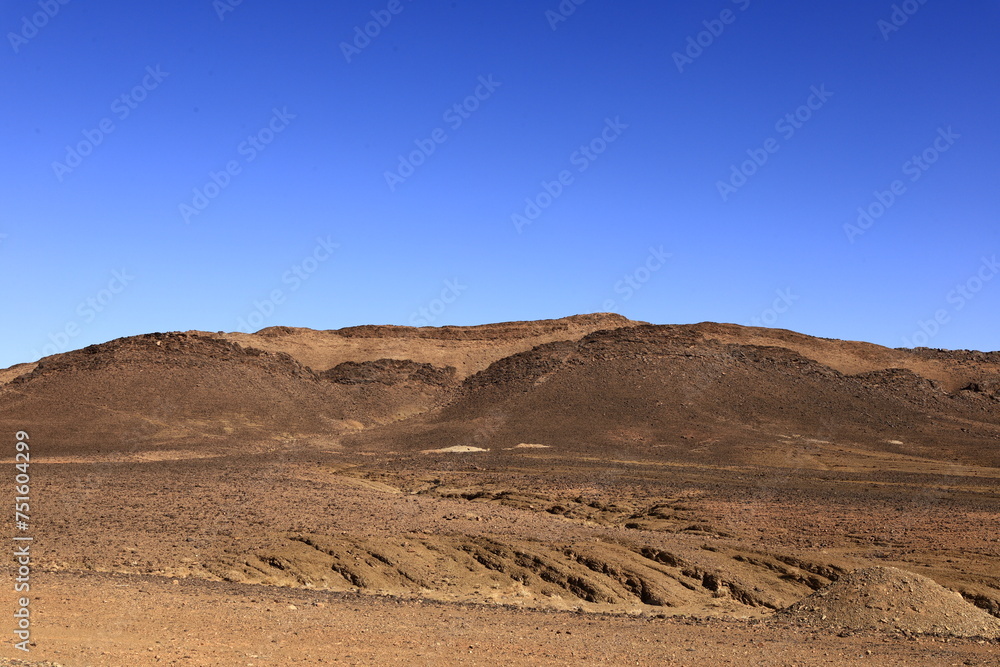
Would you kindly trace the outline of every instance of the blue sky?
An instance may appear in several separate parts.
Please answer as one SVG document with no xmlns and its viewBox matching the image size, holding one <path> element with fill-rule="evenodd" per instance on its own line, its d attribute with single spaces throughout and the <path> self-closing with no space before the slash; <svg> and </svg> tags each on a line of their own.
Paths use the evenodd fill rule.
<svg viewBox="0 0 1000 667">
<path fill-rule="evenodd" d="M 1000 7 L 997 0 L 809 3 L 760 0 L 490 3 L 428 0 L 272 3 L 195 0 L 161 3 L 13 0 L 0 8 L 3 142 L 0 271 L 4 315 L 0 367 L 126 335 L 173 330 L 238 330 L 285 324 L 323 329 L 363 324 L 473 324 L 611 310 L 654 323 L 717 321 L 776 326 L 815 335 L 885 344 L 995 350 L 1000 323 L 998 200 L 1000 196 L 1000 56 L 996 44 Z"/>
</svg>

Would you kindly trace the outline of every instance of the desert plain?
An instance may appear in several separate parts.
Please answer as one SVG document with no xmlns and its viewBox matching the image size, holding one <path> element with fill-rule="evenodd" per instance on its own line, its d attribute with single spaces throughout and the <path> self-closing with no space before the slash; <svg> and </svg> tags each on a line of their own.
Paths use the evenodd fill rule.
<svg viewBox="0 0 1000 667">
<path fill-rule="evenodd" d="M 28 652 L 15 648 L 16 619 L 6 612 L 0 665 L 118 665 L 504 664 L 715 665 L 997 665 L 1000 654 L 1000 352 L 901 349 L 728 324 L 650 325 L 608 313 L 464 327 L 367 326 L 327 331 L 275 326 L 255 333 L 171 332 L 124 338 L 0 370 L 0 429 L 9 444 L 0 454 L 13 489 L 16 432 L 29 434 L 31 462 L 31 634 Z M 12 611 L 19 594 L 10 586 L 5 607 Z M 8 557 L 8 581 L 15 581 L 17 562 Z"/>
</svg>

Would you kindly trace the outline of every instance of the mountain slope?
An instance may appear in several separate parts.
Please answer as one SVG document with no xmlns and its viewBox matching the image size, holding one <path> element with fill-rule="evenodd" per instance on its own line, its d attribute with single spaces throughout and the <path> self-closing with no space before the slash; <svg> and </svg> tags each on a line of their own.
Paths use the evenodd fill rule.
<svg viewBox="0 0 1000 667">
<path fill-rule="evenodd" d="M 1000 436 L 1000 401 L 987 391 L 946 391 L 942 384 L 900 367 L 848 375 L 785 347 L 720 342 L 718 334 L 698 325 L 692 327 L 644 326 L 592 333 L 580 340 L 548 344 L 501 360 L 467 379 L 455 400 L 446 407 L 381 432 L 377 438 L 391 448 L 418 450 L 484 442 L 483 430 L 495 447 L 511 447 L 519 443 L 541 443 L 577 451 L 630 453 L 733 463 L 764 462 L 760 456 L 784 456 L 777 444 L 782 436 L 802 435 L 821 444 L 844 443 L 905 456 L 954 457 L 979 464 L 1000 465 L 1000 456 L 988 444 Z M 935 360 L 956 386 L 989 385 L 993 370 L 986 364 L 964 369 L 964 353 L 952 353 L 957 360 L 941 354 Z M 851 358 L 841 351 L 841 364 L 879 368 L 872 354 Z M 926 358 L 919 352 L 900 359 L 918 367 Z M 894 360 L 905 353 L 882 349 L 869 350 Z M 369 446 L 374 439 L 360 434 L 357 439 Z"/>
<path fill-rule="evenodd" d="M 602 314 L 543 321 L 445 328 L 365 327 L 328 332 L 274 328 L 251 335 L 153 334 L 123 339 L 48 358 L 7 372 L 18 376 L 0 387 L 0 424 L 15 430 L 30 427 L 51 435 L 54 451 L 110 451 L 176 447 L 281 445 L 293 441 L 414 452 L 473 444 L 486 449 L 534 442 L 602 454 L 612 452 L 726 463 L 784 461 L 790 454 L 781 443 L 794 436 L 811 441 L 821 450 L 840 445 L 901 456 L 997 465 L 1000 455 L 988 444 L 1000 436 L 1000 353 L 892 350 L 869 344 L 819 339 L 785 331 L 713 324 L 653 326 Z M 246 346 L 236 340 L 258 343 L 270 350 Z"/>
<path fill-rule="evenodd" d="M 379 326 L 371 325 L 324 331 L 289 327 L 270 327 L 252 334 L 236 333 L 216 334 L 198 333 L 239 343 L 244 346 L 275 352 L 286 352 L 301 363 L 321 372 L 346 361 L 359 362 L 387 358 L 456 367 L 459 379 L 485 368 L 491 363 L 506 356 L 528 350 L 540 344 L 563 340 L 575 340 L 595 331 L 643 324 L 612 313 L 596 313 L 548 320 L 508 322 L 475 326 L 410 327 L 385 325 Z"/>
<path fill-rule="evenodd" d="M 180 447 L 203 450 L 218 446 L 280 445 L 298 439 L 318 438 L 333 446 L 338 433 L 407 416 L 436 405 L 454 382 L 454 370 L 396 361 L 395 373 L 386 374 L 384 364 L 366 362 L 318 374 L 284 353 L 266 352 L 224 340 L 191 334 L 169 333 L 127 338 L 44 359 L 33 369 L 0 388 L 0 424 L 11 430 L 27 430 L 46 444 L 46 454 L 134 452 L 152 448 Z"/>
</svg>

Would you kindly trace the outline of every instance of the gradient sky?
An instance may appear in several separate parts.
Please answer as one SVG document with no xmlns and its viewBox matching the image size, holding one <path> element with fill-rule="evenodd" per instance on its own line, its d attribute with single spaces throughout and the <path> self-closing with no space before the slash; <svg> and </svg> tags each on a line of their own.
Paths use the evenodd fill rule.
<svg viewBox="0 0 1000 667">
<path fill-rule="evenodd" d="M 714 321 L 769 325 L 815 335 L 885 344 L 996 350 L 1000 319 L 999 253 L 1000 145 L 1000 4 L 997 0 L 877 2 L 812 3 L 756 0 L 498 3 L 426 0 L 276 3 L 191 0 L 163 3 L 11 0 L 1 8 L 3 67 L 0 277 L 4 310 L 0 367 L 122 336 L 168 330 L 233 330 L 283 325 L 328 329 L 361 324 L 466 324 L 545 318 L 608 310 L 655 323 Z"/>
</svg>

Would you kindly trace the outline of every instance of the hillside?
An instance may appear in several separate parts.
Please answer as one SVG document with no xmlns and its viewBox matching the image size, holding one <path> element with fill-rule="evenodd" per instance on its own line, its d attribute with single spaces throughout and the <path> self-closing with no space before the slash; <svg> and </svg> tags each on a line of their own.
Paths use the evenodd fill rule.
<svg viewBox="0 0 1000 667">
<path fill-rule="evenodd" d="M 811 440 L 817 456 L 835 456 L 831 443 L 894 455 L 997 466 L 1000 453 L 986 444 L 1000 438 L 1000 404 L 996 390 L 1000 355 L 958 352 L 930 354 L 890 350 L 871 345 L 817 340 L 784 332 L 705 325 L 687 327 L 650 325 L 596 332 L 576 341 L 553 342 L 503 359 L 467 379 L 448 406 L 373 435 L 359 434 L 356 440 L 373 446 L 375 439 L 393 448 L 414 450 L 470 444 L 488 427 L 494 447 L 511 447 L 524 441 L 591 453 L 608 452 L 732 464 L 761 464 L 787 457 L 785 441 L 793 435 Z M 910 369 L 931 367 L 956 390 L 947 390 L 943 381 L 930 379 Z M 847 374 L 816 359 L 859 373 Z"/>
</svg>

